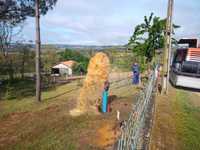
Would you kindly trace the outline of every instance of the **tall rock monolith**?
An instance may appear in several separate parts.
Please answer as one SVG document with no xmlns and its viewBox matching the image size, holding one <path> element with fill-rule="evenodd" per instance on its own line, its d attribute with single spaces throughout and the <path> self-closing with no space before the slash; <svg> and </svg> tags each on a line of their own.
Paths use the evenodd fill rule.
<svg viewBox="0 0 200 150">
<path fill-rule="evenodd" d="M 95 54 L 95 56 L 91 58 L 88 66 L 87 73 L 86 77 L 83 83 L 83 85 L 80 91 L 79 98 L 78 96 L 76 108 L 70 111 L 70 114 L 73 116 L 78 116 L 84 113 L 89 112 L 93 113 L 97 113 L 96 103 L 98 99 L 101 99 L 101 97 L 105 81 L 108 80 L 109 76 L 110 65 L 108 56 L 104 53 L 100 52 Z"/>
</svg>

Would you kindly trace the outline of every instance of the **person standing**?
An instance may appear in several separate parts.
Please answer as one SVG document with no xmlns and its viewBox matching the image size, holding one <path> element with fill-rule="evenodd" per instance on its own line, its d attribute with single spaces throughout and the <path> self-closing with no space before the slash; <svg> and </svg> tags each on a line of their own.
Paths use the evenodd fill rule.
<svg viewBox="0 0 200 150">
<path fill-rule="evenodd" d="M 102 96 L 102 112 L 105 113 L 107 112 L 108 98 L 108 94 L 110 83 L 107 81 L 105 81 L 104 86 L 104 88 Z"/>
<path fill-rule="evenodd" d="M 132 82 L 134 85 L 138 85 L 139 84 L 140 76 L 140 71 L 139 66 L 137 62 L 136 62 L 132 65 L 132 69 L 133 75 Z"/>
<path fill-rule="evenodd" d="M 84 72 L 84 71 L 83 67 L 80 67 L 80 75 L 83 76 Z"/>
</svg>

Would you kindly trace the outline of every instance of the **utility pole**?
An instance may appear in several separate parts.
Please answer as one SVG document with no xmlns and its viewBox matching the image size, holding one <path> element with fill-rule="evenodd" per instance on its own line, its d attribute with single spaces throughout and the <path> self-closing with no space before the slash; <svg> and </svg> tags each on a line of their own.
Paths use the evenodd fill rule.
<svg viewBox="0 0 200 150">
<path fill-rule="evenodd" d="M 41 66 L 40 63 L 40 20 L 39 5 L 39 0 L 35 0 L 35 13 L 36 29 L 36 54 L 35 59 L 36 67 L 35 65 L 36 69 L 36 100 L 40 102 L 41 100 L 41 81 L 40 66 Z"/>
<path fill-rule="evenodd" d="M 172 41 L 171 39 L 172 39 L 173 24 L 172 17 L 173 19 L 173 14 L 174 0 L 168 0 L 168 4 L 167 17 L 166 25 L 165 40 L 165 45 L 163 61 L 163 77 L 162 90 L 162 94 L 168 94 L 169 86 L 169 74 L 171 58 Z"/>
</svg>

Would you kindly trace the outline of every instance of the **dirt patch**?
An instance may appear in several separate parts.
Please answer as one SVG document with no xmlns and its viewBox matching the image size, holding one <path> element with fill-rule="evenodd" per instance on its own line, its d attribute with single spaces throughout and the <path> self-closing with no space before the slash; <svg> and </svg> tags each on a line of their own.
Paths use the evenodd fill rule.
<svg viewBox="0 0 200 150">
<path fill-rule="evenodd" d="M 116 111 L 119 110 L 120 112 L 120 121 L 126 120 L 134 102 L 134 95 L 136 91 L 125 93 L 127 90 L 126 88 L 122 88 L 117 90 L 117 96 L 112 96 L 112 101 L 111 106 L 112 110 L 110 113 L 102 114 L 96 116 L 92 114 L 82 116 L 73 118 L 69 114 L 69 110 L 75 106 L 76 102 L 74 98 L 63 100 L 65 99 L 58 99 L 55 105 L 54 101 L 46 107 L 45 103 L 38 104 L 40 109 L 23 112 L 18 112 L 10 113 L 2 118 L 0 120 L 0 149 L 21 149 L 19 150 L 32 149 L 42 150 L 49 149 L 57 149 L 61 150 L 70 149 L 90 150 L 105 149 L 109 149 L 115 142 L 120 130 L 119 125 L 116 121 Z M 122 93 L 127 96 L 118 97 Z M 126 87 L 129 89 L 131 87 Z"/>
<path fill-rule="evenodd" d="M 97 146 L 103 148 L 107 148 L 112 147 L 120 135 L 120 131 L 118 123 L 117 122 L 115 123 L 108 123 L 106 124 L 102 127 L 97 130 L 97 133 L 98 137 L 97 137 L 95 142 Z"/>
<path fill-rule="evenodd" d="M 39 111 L 33 112 L 19 112 L 11 113 L 3 117 L 0 121 L 0 149 L 7 146 L 16 144 L 25 141 L 29 141 L 33 140 L 39 136 L 49 128 L 57 128 L 54 126 L 58 125 L 58 120 L 66 114 L 67 110 L 66 108 L 67 104 L 65 105 L 56 105 L 45 108 Z"/>
<path fill-rule="evenodd" d="M 80 145 L 90 145 L 92 150 L 97 149 L 104 150 L 108 150 L 113 149 L 113 147 L 121 133 L 120 124 L 121 121 L 126 120 L 128 119 L 130 111 L 131 111 L 133 101 L 131 96 L 129 99 L 125 98 L 119 98 L 115 96 L 110 96 L 115 99 L 112 99 L 111 108 L 112 111 L 110 113 L 102 114 L 101 114 L 93 120 L 92 118 L 89 123 L 89 129 L 87 130 L 84 129 L 81 134 L 81 138 L 78 142 L 82 144 Z M 116 118 L 117 115 L 116 110 L 120 111 L 120 119 L 118 122 Z"/>
<path fill-rule="evenodd" d="M 18 137 L 17 134 L 17 129 L 19 125 L 20 124 L 25 120 L 28 118 L 29 114 L 28 112 L 25 112 L 21 113 L 13 113 L 8 115 L 4 117 L 2 121 L 0 123 L 0 128 L 1 126 L 0 133 L 0 148 L 6 145 L 8 145 L 15 142 L 15 140 L 16 142 Z"/>
</svg>

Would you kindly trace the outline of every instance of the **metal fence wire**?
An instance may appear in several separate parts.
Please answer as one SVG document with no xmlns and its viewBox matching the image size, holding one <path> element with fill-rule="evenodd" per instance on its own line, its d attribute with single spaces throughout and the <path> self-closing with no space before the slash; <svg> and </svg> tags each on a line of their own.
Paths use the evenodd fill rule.
<svg viewBox="0 0 200 150">
<path fill-rule="evenodd" d="M 133 110 L 130 113 L 129 119 L 126 121 L 124 127 L 123 127 L 121 136 L 117 144 L 117 150 L 134 150 L 143 149 L 141 146 L 143 141 L 143 137 L 144 137 L 142 133 L 143 133 L 145 125 L 145 121 L 148 115 L 149 106 L 151 105 L 152 98 L 153 92 L 155 88 L 156 80 L 156 69 L 150 74 L 149 79 L 144 88 L 138 95 L 137 97 L 137 101 L 136 105 L 133 106 Z"/>
</svg>

